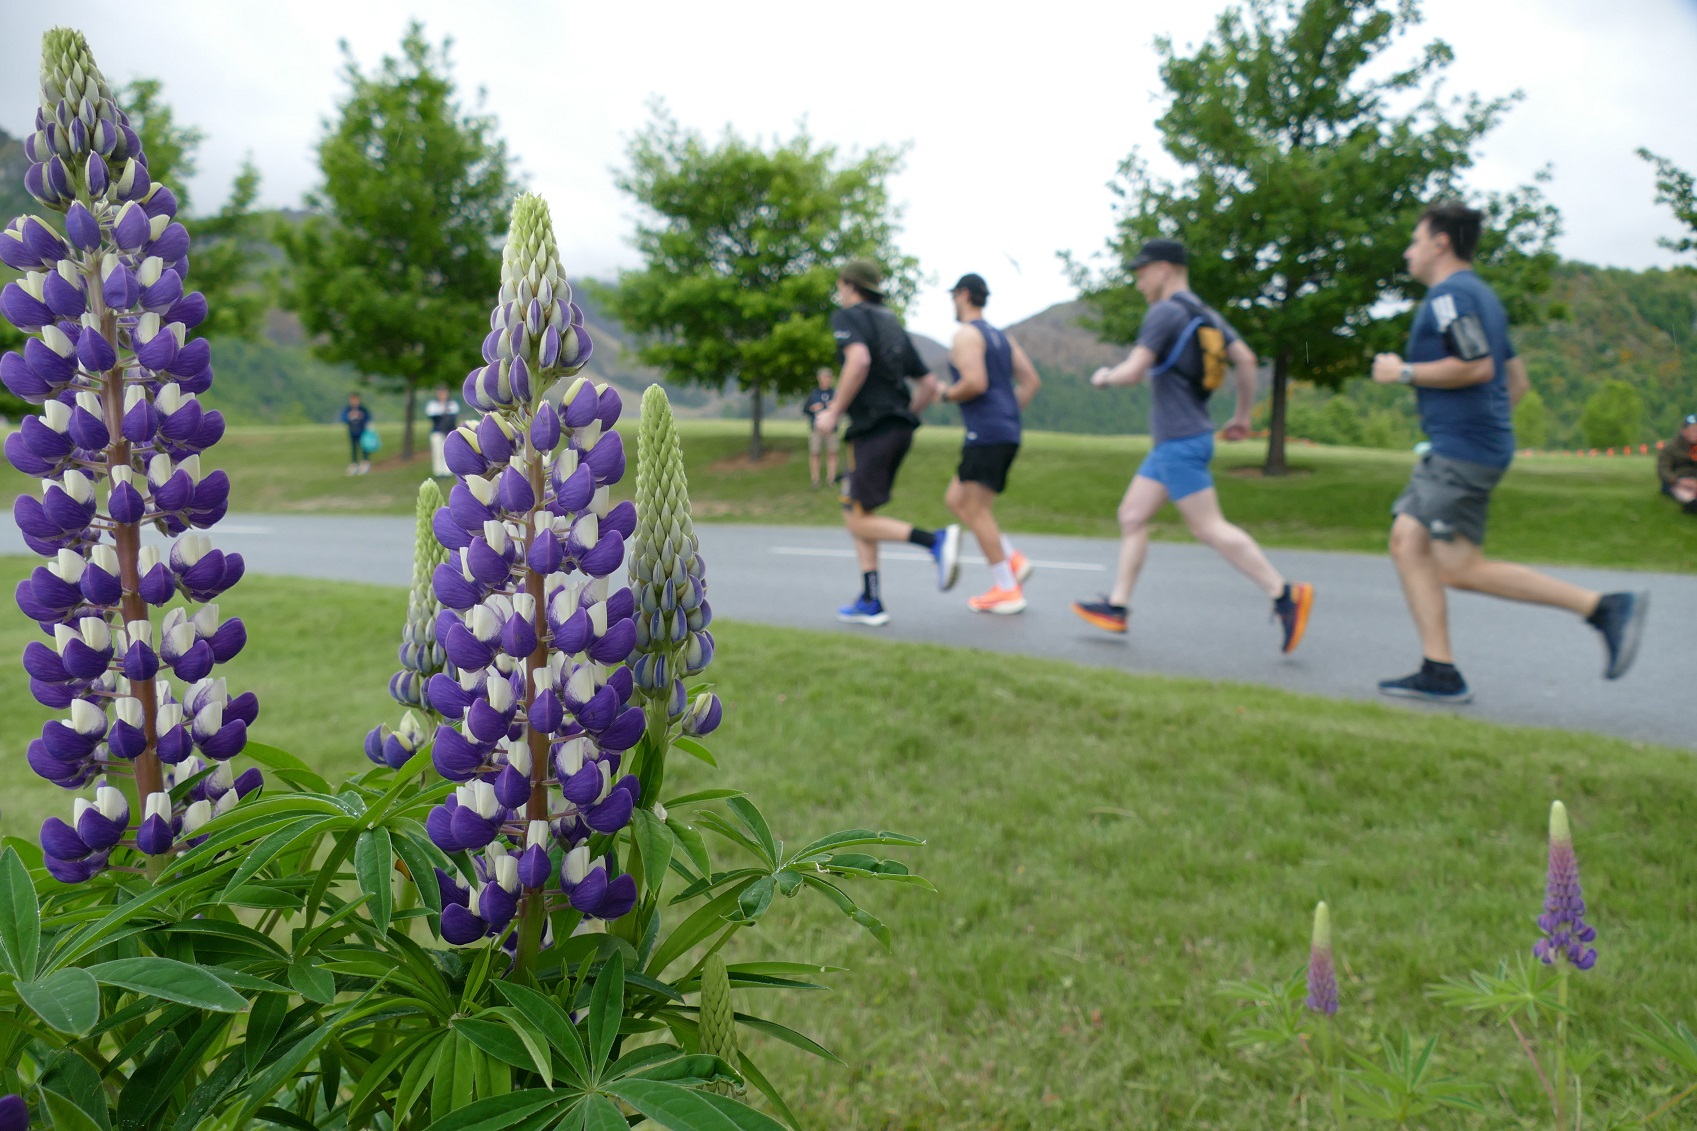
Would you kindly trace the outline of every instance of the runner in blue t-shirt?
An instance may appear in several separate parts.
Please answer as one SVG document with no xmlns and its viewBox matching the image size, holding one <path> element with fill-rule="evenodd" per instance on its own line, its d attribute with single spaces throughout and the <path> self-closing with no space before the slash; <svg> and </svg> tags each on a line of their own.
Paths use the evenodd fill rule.
<svg viewBox="0 0 1697 1131">
<path fill-rule="evenodd" d="M 1509 339 L 1507 315 L 1493 292 L 1470 268 L 1484 218 L 1478 211 L 1453 203 L 1433 206 L 1419 219 L 1404 257 L 1413 278 L 1429 288 L 1411 326 L 1406 357 L 1384 353 L 1375 358 L 1371 376 L 1376 383 L 1415 385 L 1421 421 L 1431 443 L 1393 507 L 1390 547 L 1424 650 L 1423 668 L 1408 676 L 1379 682 L 1380 691 L 1392 696 L 1454 702 L 1470 702 L 1472 692 L 1453 663 L 1447 624 L 1445 586 L 1567 609 L 1581 616 L 1602 634 L 1607 653 L 1606 678 L 1623 676 L 1635 657 L 1647 606 L 1647 593 L 1598 594 L 1519 565 L 1486 559 L 1482 554 L 1490 494 L 1512 461 L 1514 446 L 1511 411 L 1530 383 Z"/>
<path fill-rule="evenodd" d="M 1031 572 L 1031 564 L 1002 533 L 993 515 L 994 500 L 1004 489 L 1021 441 L 1021 415 L 1041 384 L 1037 371 L 1017 342 L 983 319 L 989 292 L 983 277 L 970 273 L 961 277 L 951 291 L 959 326 L 950 350 L 951 384 L 940 389 L 938 400 L 960 406 L 965 432 L 960 464 L 945 493 L 945 502 L 965 527 L 973 531 L 992 574 L 992 589 L 967 601 L 972 611 L 1006 615 L 1022 612 L 1027 605 L 1021 588 Z"/>
<path fill-rule="evenodd" d="M 1228 441 L 1247 437 L 1257 381 L 1255 355 L 1218 313 L 1205 306 L 1189 288 L 1186 249 L 1177 240 L 1155 239 L 1147 241 L 1129 267 L 1149 308 L 1130 356 L 1115 367 L 1098 369 L 1091 382 L 1098 387 L 1128 385 L 1150 379 L 1152 450 L 1138 469 L 1120 505 L 1121 551 L 1113 590 L 1098 600 L 1073 602 L 1073 611 L 1092 625 L 1110 632 L 1125 633 L 1129 600 L 1149 546 L 1148 523 L 1170 498 L 1195 536 L 1256 583 L 1273 600 L 1275 617 L 1281 625 L 1284 653 L 1294 651 L 1304 634 L 1313 603 L 1314 589 L 1307 583 L 1288 584 L 1249 535 L 1223 517 L 1208 466 L 1213 454 L 1214 426 L 1205 404 L 1210 393 L 1208 343 L 1224 349 L 1211 363 L 1218 378 L 1229 361 L 1237 386 L 1237 411 L 1223 432 Z"/>
</svg>

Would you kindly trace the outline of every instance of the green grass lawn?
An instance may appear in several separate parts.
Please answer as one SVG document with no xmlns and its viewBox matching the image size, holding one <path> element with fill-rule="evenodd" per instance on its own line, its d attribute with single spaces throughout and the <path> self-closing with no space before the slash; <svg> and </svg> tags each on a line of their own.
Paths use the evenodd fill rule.
<svg viewBox="0 0 1697 1131">
<path fill-rule="evenodd" d="M 1281 976 L 1303 961 L 1314 900 L 1334 906 L 1346 1032 L 1444 1032 L 1446 1068 L 1493 1080 L 1528 1113 L 1537 1087 L 1504 1032 L 1446 1015 L 1422 996 L 1427 983 L 1528 950 L 1542 897 L 1545 811 L 1553 797 L 1568 803 L 1602 960 L 1579 980 L 1580 1029 L 1605 1050 L 1595 1084 L 1643 1100 L 1652 1069 L 1622 1028 L 1645 1002 L 1697 1022 L 1697 890 L 1692 883 L 1690 831 L 1697 819 L 1697 779 L 1689 753 L 1591 736 L 1516 728 L 1225 684 L 1137 676 L 959 650 L 727 623 L 712 673 L 727 704 L 726 723 L 711 741 L 721 772 L 685 760 L 669 784 L 678 790 L 711 783 L 747 788 L 789 840 L 852 824 L 894 829 L 930 840 L 907 857 L 940 891 L 868 890 L 867 903 L 895 932 L 889 954 L 824 905 L 782 902 L 732 949 L 738 957 L 797 957 L 851 968 L 828 978 L 835 992 L 787 1000 L 777 1013 L 841 1053 L 847 1068 L 811 1062 L 767 1041 L 755 1046 L 809 1126 L 835 1129 L 1296 1128 L 1285 1078 L 1228 1048 L 1220 979 Z M 364 730 L 397 715 L 384 692 L 406 600 L 402 590 L 252 577 L 221 604 L 249 624 L 250 646 L 227 670 L 233 689 L 256 689 L 264 704 L 256 735 L 334 773 L 358 767 Z M 69 815 L 69 798 L 30 777 L 21 750 L 45 717 L 17 675 L 0 687 L 1 830 L 31 837 L 46 814 Z M 35 629 L 14 612 L 0 620 L 1 645 L 15 656 Z M 1545 1123 L 1437 1119 L 1426 1126 L 1541 1126 Z M 8 588 L 32 562 L 0 560 Z"/>
<path fill-rule="evenodd" d="M 1537 457 L 1520 460 L 1494 495 L 1489 550 L 1510 560 L 1697 573 L 1697 525 L 1657 493 L 1650 459 Z M 1222 444 L 1215 467 L 1224 511 L 1268 546 L 1383 553 L 1390 504 L 1405 483 L 1413 457 L 1408 453 L 1293 445 L 1294 475 L 1273 481 L 1258 478 L 1264 443 Z M 345 432 L 335 425 L 231 429 L 208 463 L 226 468 L 233 481 L 232 509 L 243 512 L 412 513 L 419 479 L 429 471 L 427 453 L 406 464 L 398 460 L 399 426 L 384 425 L 384 446 L 369 476 L 347 477 Z M 809 489 L 804 432 L 799 422 L 781 421 L 768 427 L 770 455 L 758 468 L 746 462 L 747 421 L 691 420 L 679 422 L 690 463 L 691 494 L 698 519 L 708 521 L 831 525 L 841 521 L 833 492 Z M 1116 536 L 1116 505 L 1148 444 L 1147 438 L 1030 433 L 997 513 L 1012 532 Z M 927 526 L 948 521 L 940 496 L 958 461 L 959 429 L 921 428 L 887 512 Z M 1157 538 L 1188 538 L 1175 512 L 1168 508 L 1155 527 Z M 0 491 L 8 502 L 28 481 L 6 467 L 0 474 Z"/>
</svg>

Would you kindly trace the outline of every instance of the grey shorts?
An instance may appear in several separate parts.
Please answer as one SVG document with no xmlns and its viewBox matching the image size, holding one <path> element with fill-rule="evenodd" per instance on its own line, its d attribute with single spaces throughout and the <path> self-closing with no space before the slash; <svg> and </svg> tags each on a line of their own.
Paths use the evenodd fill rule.
<svg viewBox="0 0 1697 1131">
<path fill-rule="evenodd" d="M 1490 494 L 1507 470 L 1428 452 L 1422 456 L 1404 490 L 1392 506 L 1392 514 L 1411 516 L 1425 525 L 1433 539 L 1451 541 L 1458 535 L 1481 547 L 1485 541 Z"/>
</svg>

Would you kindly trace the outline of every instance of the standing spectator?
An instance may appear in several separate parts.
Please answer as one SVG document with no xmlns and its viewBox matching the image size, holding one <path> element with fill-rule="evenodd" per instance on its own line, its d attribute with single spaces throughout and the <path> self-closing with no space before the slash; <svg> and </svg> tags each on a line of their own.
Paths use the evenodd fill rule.
<svg viewBox="0 0 1697 1131">
<path fill-rule="evenodd" d="M 829 367 L 821 367 L 817 374 L 818 387 L 809 393 L 804 403 L 802 410 L 808 422 L 808 443 L 810 475 L 812 488 L 817 490 L 821 487 L 820 458 L 822 451 L 826 454 L 827 466 L 826 482 L 836 482 L 840 441 L 836 429 L 826 434 L 815 429 L 815 423 L 819 412 L 831 405 L 835 397 L 835 375 Z"/>
<path fill-rule="evenodd" d="M 433 477 L 447 477 L 450 473 L 445 461 L 445 442 L 448 435 L 455 429 L 460 406 L 450 395 L 446 385 L 437 387 L 432 398 L 424 408 L 431 425 L 430 440 Z"/>
<path fill-rule="evenodd" d="M 1601 635 L 1607 658 L 1603 675 L 1612 680 L 1625 674 L 1635 657 L 1647 609 L 1648 593 L 1620 592 L 1605 594 L 1568 583 L 1519 564 L 1487 559 L 1483 553 L 1490 496 L 1514 458 L 1512 408 L 1529 387 L 1525 366 L 1510 343 L 1506 312 L 1490 287 L 1471 270 L 1484 216 L 1479 211 L 1452 202 L 1429 207 L 1416 225 L 1404 256 L 1410 275 L 1428 289 L 1411 325 L 1406 355 L 1379 354 L 1370 372 L 1375 383 L 1414 386 L 1422 428 L 1432 441 L 1393 507 L 1390 549 L 1423 650 L 1422 668 L 1408 676 L 1380 681 L 1381 693 L 1398 697 L 1465 703 L 1473 695 L 1455 664 L 1448 629 L 1446 588 L 1462 589 L 1517 601 L 1565 609 L 1581 618 Z"/>
<path fill-rule="evenodd" d="M 353 392 L 348 395 L 348 402 L 339 415 L 339 421 L 346 426 L 350 445 L 350 461 L 346 475 L 360 475 L 370 472 L 369 454 L 365 451 L 364 437 L 372 420 L 370 410 L 363 406 L 360 394 Z"/>
<path fill-rule="evenodd" d="M 937 565 L 939 590 L 949 590 L 958 579 L 959 525 L 952 524 L 939 531 L 922 530 L 907 522 L 875 513 L 890 500 L 896 476 L 919 422 L 909 381 L 922 378 L 920 409 L 935 393 L 935 382 L 897 316 L 885 306 L 881 269 L 867 259 L 853 259 L 843 265 L 836 288 L 840 308 L 830 317 L 841 366 L 840 395 L 815 416 L 815 431 L 831 433 L 846 409 L 853 464 L 843 495 L 845 525 L 853 539 L 862 576 L 862 591 L 852 603 L 837 610 L 839 620 L 878 627 L 888 623 L 889 616 L 882 602 L 879 575 L 879 542 L 907 542 L 929 551 Z"/>
<path fill-rule="evenodd" d="M 1681 429 L 1672 440 L 1664 444 L 1658 455 L 1657 469 L 1661 482 L 1661 491 L 1679 502 L 1686 514 L 1697 515 L 1697 414 L 1685 416 Z"/>
</svg>

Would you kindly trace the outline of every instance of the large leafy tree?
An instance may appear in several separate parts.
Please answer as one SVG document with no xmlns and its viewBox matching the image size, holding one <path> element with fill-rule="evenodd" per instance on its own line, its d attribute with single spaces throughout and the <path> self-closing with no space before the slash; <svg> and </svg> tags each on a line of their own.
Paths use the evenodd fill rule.
<svg viewBox="0 0 1697 1131">
<path fill-rule="evenodd" d="M 1453 54 L 1442 41 L 1431 41 L 1399 67 L 1382 57 L 1419 22 L 1414 0 L 1248 0 L 1221 13 L 1210 36 L 1190 54 L 1179 53 L 1167 37 L 1155 41 L 1170 102 L 1158 123 L 1165 151 L 1182 170 L 1177 180 L 1162 179 L 1135 151 L 1122 165 L 1115 185 L 1120 212 L 1104 272 L 1072 261 L 1073 275 L 1096 309 L 1099 329 L 1108 340 L 1128 341 L 1144 309 L 1123 268 L 1147 237 L 1177 237 L 1189 246 L 1193 287 L 1229 317 L 1272 369 L 1271 435 L 1265 471 L 1283 474 L 1286 394 L 1292 377 L 1331 387 L 1364 372 L 1374 352 L 1397 347 L 1409 315 L 1401 252 L 1422 207 L 1440 197 L 1467 197 L 1459 180 L 1479 142 L 1501 118 L 1514 99 L 1445 98 L 1438 83 Z M 1559 218 L 1534 185 L 1482 200 L 1492 228 L 1482 241 L 1478 265 L 1517 311 L 1548 285 Z"/>
<path fill-rule="evenodd" d="M 886 181 L 900 166 L 901 150 L 880 147 L 854 159 L 841 159 L 835 147 L 817 144 L 806 132 L 768 147 L 727 130 L 716 142 L 681 127 L 661 105 L 628 147 L 629 166 L 616 180 L 643 208 L 634 241 L 644 266 L 621 272 L 616 284 L 602 290 L 609 311 L 642 339 L 639 356 L 678 383 L 720 388 L 732 381 L 752 394 L 751 460 L 762 456 L 761 424 L 764 394 L 793 395 L 813 386 L 815 370 L 833 359 L 833 342 L 828 323 L 837 270 L 845 259 L 862 255 L 882 263 L 895 305 L 916 287 L 917 263 L 894 248 L 898 212 L 890 204 Z"/>
<path fill-rule="evenodd" d="M 448 55 L 451 40 L 435 48 L 415 22 L 402 39 L 400 56 L 387 56 L 373 74 L 363 73 L 344 43 L 346 94 L 339 104 L 340 117 L 318 144 L 323 184 L 307 201 L 316 214 L 297 227 L 278 229 L 291 268 L 284 300 L 315 337 L 314 350 L 324 360 L 351 364 L 368 381 L 406 393 L 403 459 L 412 456 L 417 389 L 443 383 L 456 388 L 477 359 L 477 343 L 487 331 L 488 296 L 498 283 L 501 239 L 514 192 L 505 143 L 497 137 L 494 117 L 469 111 L 459 102 Z"/>
<path fill-rule="evenodd" d="M 1677 239 L 1663 238 L 1658 241 L 1662 246 L 1677 252 L 1697 252 L 1697 178 L 1668 159 L 1657 155 L 1646 148 L 1640 148 L 1636 153 L 1654 166 L 1656 175 L 1656 203 L 1668 206 L 1678 221 L 1690 230 L 1691 234 Z"/>
<path fill-rule="evenodd" d="M 118 99 L 143 143 L 151 178 L 171 189 L 195 234 L 190 285 L 206 295 L 210 312 L 200 331 L 210 337 L 227 336 L 256 339 L 272 297 L 264 267 L 266 256 L 262 221 L 254 211 L 260 184 L 259 172 L 250 159 L 244 160 L 225 203 L 213 214 L 192 214 L 188 181 L 197 173 L 197 156 L 205 134 L 194 126 L 177 123 L 172 107 L 163 98 L 163 84 L 154 78 L 137 78 L 118 91 Z"/>
</svg>

